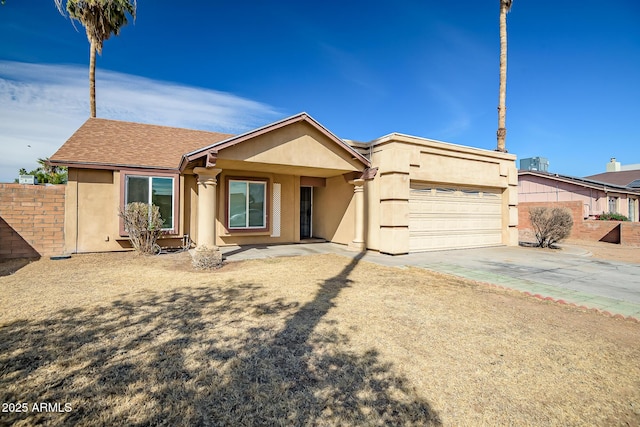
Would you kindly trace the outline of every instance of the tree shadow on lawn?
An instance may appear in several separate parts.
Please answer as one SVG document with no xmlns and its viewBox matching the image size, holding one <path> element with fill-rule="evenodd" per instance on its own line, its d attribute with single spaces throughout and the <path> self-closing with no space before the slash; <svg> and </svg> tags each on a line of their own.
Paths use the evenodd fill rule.
<svg viewBox="0 0 640 427">
<path fill-rule="evenodd" d="M 0 328 L 0 402 L 28 402 L 28 413 L 0 413 L 0 425 L 8 425 L 21 421 L 29 424 L 68 425 L 292 425 L 441 425 L 439 417 L 427 402 L 417 396 L 405 379 L 394 374 L 392 365 L 380 361 L 374 349 L 360 354 L 351 350 L 349 338 L 322 320 L 343 288 L 350 286 L 349 275 L 362 256 L 355 258 L 340 274 L 323 282 L 312 300 L 304 305 L 270 297 L 261 286 L 249 283 L 217 287 L 182 288 L 164 293 L 146 292 L 101 308 L 64 310 L 43 321 L 21 320 Z M 35 413 L 31 406 L 37 402 L 60 403 L 60 412 Z M 70 405 L 70 412 L 65 412 L 65 403 Z M 321 323 L 323 332 L 314 331 Z"/>
</svg>

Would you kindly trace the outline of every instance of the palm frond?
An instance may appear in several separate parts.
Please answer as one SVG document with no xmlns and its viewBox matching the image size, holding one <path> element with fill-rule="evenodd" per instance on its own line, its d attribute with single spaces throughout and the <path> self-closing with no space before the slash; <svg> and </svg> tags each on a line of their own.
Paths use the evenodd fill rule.
<svg viewBox="0 0 640 427">
<path fill-rule="evenodd" d="M 121 28 L 128 23 L 127 15 L 130 15 L 135 21 L 137 5 L 137 0 L 66 0 L 66 5 L 64 0 L 54 0 L 57 8 L 61 14 L 79 22 L 85 27 L 89 41 L 95 45 L 98 52 L 101 52 L 104 41 L 110 38 L 111 34 L 118 35 Z"/>
</svg>

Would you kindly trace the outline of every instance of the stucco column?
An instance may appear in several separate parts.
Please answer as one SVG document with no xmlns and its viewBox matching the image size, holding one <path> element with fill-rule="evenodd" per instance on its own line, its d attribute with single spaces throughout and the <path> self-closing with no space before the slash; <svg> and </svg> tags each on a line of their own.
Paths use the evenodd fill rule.
<svg viewBox="0 0 640 427">
<path fill-rule="evenodd" d="M 364 232 L 364 179 L 357 179 L 349 182 L 350 184 L 354 185 L 354 204 L 355 212 L 354 219 L 355 217 L 354 226 L 354 240 L 347 246 L 352 250 L 361 251 L 365 249 Z"/>
<path fill-rule="evenodd" d="M 216 200 L 217 176 L 221 171 L 221 169 L 210 169 L 199 167 L 193 168 L 198 177 L 198 209 L 197 213 L 198 217 L 197 222 L 197 246 L 200 247 L 216 248 L 216 215 L 217 211 Z"/>
</svg>

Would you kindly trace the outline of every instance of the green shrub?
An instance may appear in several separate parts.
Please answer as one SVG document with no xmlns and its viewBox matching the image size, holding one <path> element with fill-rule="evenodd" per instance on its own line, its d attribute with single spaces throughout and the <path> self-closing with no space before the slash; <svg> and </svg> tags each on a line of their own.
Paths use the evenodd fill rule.
<svg viewBox="0 0 640 427">
<path fill-rule="evenodd" d="M 615 213 L 604 213 L 600 215 L 599 215 L 598 219 L 601 220 L 605 220 L 624 221 L 629 221 L 629 219 L 625 216 L 621 214 Z"/>
<path fill-rule="evenodd" d="M 573 224 L 572 214 L 570 210 L 565 208 L 560 208 L 534 207 L 529 210 L 530 219 L 539 247 L 550 247 L 554 244 L 566 238 L 570 235 Z"/>
<path fill-rule="evenodd" d="M 154 248 L 158 239 L 162 233 L 163 220 L 161 219 L 158 206 L 148 204 L 140 202 L 134 202 L 126 205 L 125 209 L 119 213 L 124 222 L 125 229 L 128 233 L 131 244 L 136 251 L 143 254 L 154 254 Z"/>
</svg>

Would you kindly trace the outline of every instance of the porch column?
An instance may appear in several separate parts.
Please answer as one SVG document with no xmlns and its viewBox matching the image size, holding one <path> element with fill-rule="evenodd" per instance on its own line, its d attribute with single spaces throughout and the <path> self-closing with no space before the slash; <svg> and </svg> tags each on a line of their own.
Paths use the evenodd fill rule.
<svg viewBox="0 0 640 427">
<path fill-rule="evenodd" d="M 364 179 L 358 179 L 348 182 L 354 186 L 354 205 L 355 209 L 354 234 L 354 239 L 348 246 L 349 249 L 357 251 L 362 251 L 365 249 L 364 232 Z"/>
<path fill-rule="evenodd" d="M 210 169 L 199 167 L 193 168 L 198 177 L 198 209 L 197 213 L 198 217 L 197 222 L 197 246 L 201 247 L 205 246 L 212 249 L 216 249 L 216 218 L 217 212 L 216 199 L 217 175 L 221 173 L 221 169 Z"/>
</svg>

